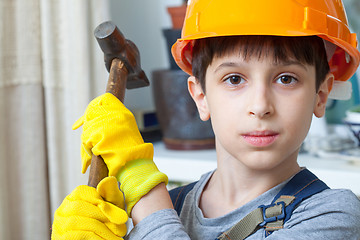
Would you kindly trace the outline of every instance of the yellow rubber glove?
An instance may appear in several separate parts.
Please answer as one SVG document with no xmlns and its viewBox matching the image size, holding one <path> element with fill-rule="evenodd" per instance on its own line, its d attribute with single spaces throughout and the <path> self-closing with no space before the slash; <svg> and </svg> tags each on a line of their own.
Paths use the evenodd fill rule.
<svg viewBox="0 0 360 240">
<path fill-rule="evenodd" d="M 92 153 L 97 156 L 101 155 L 105 162 L 109 170 L 109 176 L 116 176 L 121 168 L 128 161 L 136 159 L 153 159 L 153 147 L 151 143 L 144 143 L 137 127 L 135 119 L 132 113 L 112 94 L 107 93 L 98 97 L 91 101 L 86 110 L 84 115 L 72 125 L 74 130 L 83 125 L 83 131 L 81 136 L 82 144 L 81 154 L 82 162 L 82 173 L 85 173 L 91 162 Z"/>
<path fill-rule="evenodd" d="M 121 189 L 125 196 L 127 213 L 131 216 L 131 211 L 133 207 L 141 197 L 148 193 L 152 188 L 162 182 L 167 184 L 168 180 L 167 176 L 159 171 L 153 161 L 153 145 L 150 143 L 144 143 L 133 115 L 114 95 L 107 93 L 91 101 L 83 117 L 74 124 L 73 130 L 83 125 L 82 142 L 82 150 L 81 152 L 83 165 L 82 172 L 84 173 L 90 164 L 92 152 L 96 155 L 101 155 L 108 167 L 110 176 L 116 176 L 121 184 Z"/>
<path fill-rule="evenodd" d="M 127 233 L 126 224 L 128 217 L 124 209 L 124 200 L 123 195 L 118 188 L 118 184 L 116 178 L 112 177 L 105 178 L 98 184 L 97 189 L 83 185 L 76 188 L 71 194 L 66 197 L 60 206 L 55 212 L 51 240 L 83 240 L 87 239 L 102 240 L 120 240 Z"/>
</svg>

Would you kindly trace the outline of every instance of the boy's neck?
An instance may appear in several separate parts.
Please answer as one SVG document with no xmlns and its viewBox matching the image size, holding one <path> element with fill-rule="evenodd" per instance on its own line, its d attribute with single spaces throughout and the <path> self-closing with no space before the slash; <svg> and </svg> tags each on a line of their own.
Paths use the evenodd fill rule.
<svg viewBox="0 0 360 240">
<path fill-rule="evenodd" d="M 205 216 L 210 218 L 222 216 L 231 211 L 244 205 L 274 187 L 296 174 L 301 169 L 297 163 L 297 153 L 287 160 L 285 164 L 270 170 L 255 170 L 244 167 L 241 163 L 232 162 L 230 163 L 226 161 L 236 161 L 236 159 L 218 159 L 218 167 L 204 189 L 200 202 L 200 206 Z M 225 166 L 233 166 L 230 168 Z"/>
</svg>

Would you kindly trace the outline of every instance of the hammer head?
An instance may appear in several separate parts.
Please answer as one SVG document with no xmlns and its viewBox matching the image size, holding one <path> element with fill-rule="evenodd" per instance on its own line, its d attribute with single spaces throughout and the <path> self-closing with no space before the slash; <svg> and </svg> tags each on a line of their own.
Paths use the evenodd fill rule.
<svg viewBox="0 0 360 240">
<path fill-rule="evenodd" d="M 129 40 L 125 39 L 123 35 L 114 23 L 109 21 L 101 24 L 95 29 L 94 34 L 97 40 L 100 47 L 104 53 L 104 59 L 107 70 L 110 71 L 111 63 L 114 58 L 120 59 L 124 64 L 128 72 L 126 88 L 129 89 L 143 87 L 149 85 L 149 81 L 144 72 L 141 68 L 140 61 L 140 55 L 138 49 L 134 43 Z"/>
</svg>

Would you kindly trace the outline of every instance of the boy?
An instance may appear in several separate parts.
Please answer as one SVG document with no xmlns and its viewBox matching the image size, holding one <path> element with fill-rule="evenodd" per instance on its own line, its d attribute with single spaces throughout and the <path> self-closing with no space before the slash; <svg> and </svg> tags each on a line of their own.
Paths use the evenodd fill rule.
<svg viewBox="0 0 360 240">
<path fill-rule="evenodd" d="M 109 174 L 117 177 L 124 193 L 128 214 L 132 217 L 135 227 L 128 235 L 128 239 L 234 239 L 340 239 L 360 239 L 360 203 L 354 194 L 347 190 L 332 190 L 297 163 L 297 155 L 310 126 L 312 115 L 319 117 L 324 115 L 326 102 L 330 92 L 341 95 L 334 86 L 341 85 L 354 73 L 359 63 L 359 54 L 356 48 L 355 36 L 348 31 L 341 1 L 325 0 L 312 1 L 298 0 L 249 1 L 227 0 L 198 0 L 190 1 L 181 39 L 173 47 L 173 55 L 179 66 L 191 75 L 188 81 L 189 91 L 195 102 L 202 120 L 211 119 L 215 135 L 218 166 L 216 170 L 203 176 L 196 184 L 172 192 L 175 211 L 165 187 L 166 177 L 157 170 L 152 161 L 151 146 L 143 143 L 139 137 L 130 115 L 122 105 L 108 94 L 93 101 L 77 127 L 83 124 L 83 158 L 84 172 L 89 164 L 87 153 L 102 155 L 109 168 Z M 58 240 L 65 236 L 83 240 L 87 236 L 92 239 L 118 239 L 125 235 L 124 224 L 126 217 L 120 209 L 124 208 L 115 186 L 117 182 L 109 177 L 102 181 L 97 191 L 85 186 L 74 191 L 64 202 L 55 215 L 53 238 Z M 128 127 L 124 128 L 113 123 L 118 116 Z M 91 137 L 89 133 L 102 133 L 101 137 Z M 78 210 L 72 202 L 78 202 L 82 210 Z M 240 221 L 238 229 L 229 230 Z M 79 219 L 89 222 L 80 226 Z M 106 125 L 111 125 L 111 130 L 107 130 Z M 256 220 L 260 213 L 260 221 Z"/>
</svg>

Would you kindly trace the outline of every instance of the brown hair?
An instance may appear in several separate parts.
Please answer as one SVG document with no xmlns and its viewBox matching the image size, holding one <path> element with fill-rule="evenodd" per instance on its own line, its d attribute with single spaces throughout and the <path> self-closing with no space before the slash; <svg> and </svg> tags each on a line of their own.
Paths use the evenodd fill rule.
<svg viewBox="0 0 360 240">
<path fill-rule="evenodd" d="M 319 87 L 324 80 L 326 76 L 330 71 L 323 40 L 316 36 L 293 37 L 277 36 L 227 36 L 225 37 L 215 37 L 196 40 L 194 45 L 193 52 L 192 69 L 193 75 L 199 80 L 204 92 L 205 90 L 205 76 L 207 68 L 215 57 L 222 57 L 236 50 L 246 60 L 255 55 L 260 59 L 263 54 L 273 54 L 275 63 L 288 61 L 291 58 L 295 58 L 301 63 L 315 66 L 316 72 L 316 91 L 318 91 Z"/>
</svg>

